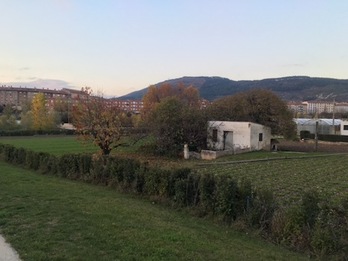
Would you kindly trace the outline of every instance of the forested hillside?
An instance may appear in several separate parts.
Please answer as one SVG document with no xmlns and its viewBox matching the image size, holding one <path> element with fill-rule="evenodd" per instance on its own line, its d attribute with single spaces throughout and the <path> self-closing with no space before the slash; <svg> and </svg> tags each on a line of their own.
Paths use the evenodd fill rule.
<svg viewBox="0 0 348 261">
<path fill-rule="evenodd" d="M 226 78 L 218 77 L 185 77 L 169 80 L 155 84 L 157 86 L 164 84 L 178 85 L 178 84 L 182 83 L 186 85 L 192 85 L 199 89 L 201 97 L 211 101 L 225 96 L 232 95 L 239 92 L 251 89 L 258 88 L 267 89 L 273 91 L 283 99 L 295 101 L 325 100 L 348 101 L 348 80 L 325 78 L 315 78 L 304 76 L 294 76 L 292 77 L 274 78 L 270 79 L 256 80 L 234 81 Z M 141 99 L 146 92 L 147 88 L 119 97 L 123 99 Z"/>
</svg>

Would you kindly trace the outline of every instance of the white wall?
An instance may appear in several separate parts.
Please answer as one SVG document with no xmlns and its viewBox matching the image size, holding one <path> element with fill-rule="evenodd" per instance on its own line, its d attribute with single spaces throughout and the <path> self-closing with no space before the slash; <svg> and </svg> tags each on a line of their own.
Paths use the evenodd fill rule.
<svg viewBox="0 0 348 261">
<path fill-rule="evenodd" d="M 236 153 L 239 151 L 249 150 L 248 151 L 252 150 L 269 149 L 270 145 L 271 133 L 270 128 L 257 124 L 249 122 L 240 122 L 218 121 L 209 121 L 208 124 L 208 147 L 213 150 L 223 150 L 224 148 L 223 139 L 224 141 L 224 131 L 228 131 L 233 132 L 233 139 L 232 150 Z M 217 129 L 217 142 L 212 142 L 213 129 Z M 263 141 L 259 143 L 259 133 L 263 133 Z"/>
<path fill-rule="evenodd" d="M 340 129 L 340 134 L 343 135 L 348 135 L 348 130 L 343 130 L 345 129 L 345 126 L 347 126 L 346 128 L 348 129 L 348 121 L 343 121 L 342 119 Z"/>
<path fill-rule="evenodd" d="M 260 150 L 262 149 L 266 150 L 270 150 L 271 143 L 270 145 L 271 137 L 271 132 L 270 128 L 259 124 L 252 123 L 251 126 L 251 149 L 252 151 L 256 150 Z M 262 141 L 259 141 L 259 134 L 262 133 Z"/>
</svg>

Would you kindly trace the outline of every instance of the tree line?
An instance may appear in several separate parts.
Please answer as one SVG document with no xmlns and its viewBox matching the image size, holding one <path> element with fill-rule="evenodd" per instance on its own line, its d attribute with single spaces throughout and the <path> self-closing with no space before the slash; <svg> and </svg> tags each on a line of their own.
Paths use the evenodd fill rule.
<svg viewBox="0 0 348 261">
<path fill-rule="evenodd" d="M 283 100 L 269 90 L 255 89 L 222 98 L 213 102 L 208 108 L 200 108 L 200 97 L 198 89 L 193 86 L 163 84 L 159 87 L 150 86 L 143 98 L 143 109 L 140 115 L 131 115 L 119 110 L 119 108 L 108 105 L 101 99 L 93 99 L 79 103 L 79 106 L 75 107 L 73 122 L 79 134 L 86 138 L 92 139 L 96 145 L 100 147 L 103 154 L 108 155 L 112 149 L 121 145 L 121 135 L 130 134 L 128 130 L 137 130 L 133 136 L 135 140 L 142 136 L 152 136 L 153 142 L 147 146 L 149 151 L 159 155 L 165 155 L 176 156 L 181 152 L 184 144 L 188 144 L 190 150 L 199 151 L 206 147 L 208 121 L 249 121 L 270 127 L 273 135 L 282 135 L 288 139 L 296 138 L 295 124 L 292 119 L 292 114 Z"/>
<path fill-rule="evenodd" d="M 99 94 L 95 94 L 92 89 L 87 87 L 82 89 L 86 94 L 88 98 L 75 101 L 70 109 L 67 101 L 57 100 L 52 110 L 47 107 L 44 94 L 40 93 L 34 96 L 31 102 L 19 113 L 8 106 L 3 109 L 0 118 L 0 130 L 28 129 L 40 131 L 54 129 L 62 122 L 70 122 L 76 127 L 76 132 L 82 140 L 91 140 L 99 147 L 102 155 L 109 155 L 113 149 L 124 145 L 122 137 L 126 135 L 131 137 L 133 142 L 145 137 L 152 137 L 152 143 L 147 145 L 147 150 L 158 155 L 176 156 L 181 152 L 184 144 L 188 145 L 191 151 L 199 151 L 206 147 L 208 121 L 249 121 L 270 127 L 273 135 L 281 135 L 290 139 L 296 137 L 295 125 L 292 119 L 292 114 L 288 109 L 286 103 L 270 91 L 262 89 L 255 89 L 218 99 L 206 108 L 201 108 L 199 90 L 193 86 L 163 84 L 159 87 L 150 86 L 143 98 L 143 108 L 140 114 L 134 114 L 122 110 L 118 107 L 109 103 Z"/>
</svg>

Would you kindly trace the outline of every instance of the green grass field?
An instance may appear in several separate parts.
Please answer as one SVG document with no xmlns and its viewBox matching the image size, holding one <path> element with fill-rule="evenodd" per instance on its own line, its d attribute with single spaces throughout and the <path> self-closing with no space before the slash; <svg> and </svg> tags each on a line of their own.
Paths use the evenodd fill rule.
<svg viewBox="0 0 348 261">
<path fill-rule="evenodd" d="M 317 157 L 310 157 L 311 154 L 305 154 L 309 158 L 295 159 L 297 158 L 289 159 L 229 164 L 219 164 L 203 165 L 197 170 L 201 173 L 227 174 L 236 178 L 236 180 L 247 179 L 251 181 L 254 186 L 272 191 L 280 204 L 291 204 L 299 200 L 304 191 L 314 189 L 321 193 L 322 197 L 331 197 L 335 199 L 348 198 L 348 177 L 347 173 L 348 165 L 348 155 L 332 155 Z M 284 152 L 279 154 L 284 156 Z M 295 157 L 294 153 L 291 157 Z"/>
<path fill-rule="evenodd" d="M 210 221 L 193 217 L 183 211 L 179 212 L 137 197 L 121 194 L 108 188 L 90 185 L 49 176 L 45 176 L 0 162 L 0 231 L 19 253 L 22 260 L 165 260 L 305 260 L 305 257 L 238 232 Z"/>
<path fill-rule="evenodd" d="M 76 136 L 68 135 L 70 136 L 59 136 L 41 135 L 39 136 L 34 136 L 12 137 L 0 137 L 0 143 L 6 144 L 10 144 L 15 146 L 33 150 L 37 152 L 47 152 L 56 155 L 61 155 L 67 153 L 94 153 L 99 151 L 99 148 L 91 142 L 79 140 Z M 126 137 L 121 138 L 120 142 L 126 144 L 126 146 L 121 146 L 113 150 L 112 153 L 116 154 L 119 153 L 135 153 L 139 147 L 149 141 L 145 139 L 138 142 L 132 146 L 128 146 L 128 144 L 132 144 L 132 141 Z"/>
<path fill-rule="evenodd" d="M 55 155 L 61 155 L 67 153 L 93 153 L 99 150 L 92 143 L 88 144 L 77 140 L 76 136 L 55 136 L 43 135 L 41 136 L 34 136 L 26 137 L 28 136 L 20 137 L 0 137 L 0 143 L 6 144 L 10 144 L 14 146 L 33 150 L 39 152 L 46 152 L 51 153 Z"/>
<path fill-rule="evenodd" d="M 249 179 L 255 187 L 265 188 L 273 191 L 276 197 L 281 204 L 285 204 L 296 202 L 304 191 L 310 189 L 316 189 L 326 196 L 338 199 L 343 198 L 348 198 L 348 176 L 345 171 L 348 169 L 348 155 L 343 155 L 325 156 L 316 158 L 312 156 L 324 155 L 320 153 L 255 152 L 224 157 L 212 162 L 208 161 L 191 160 L 187 161 L 181 160 L 171 160 L 149 157 L 148 160 L 170 167 L 183 166 L 194 168 L 201 173 L 225 174 L 226 173 L 234 177 L 238 180 L 245 178 Z M 57 155 L 61 155 L 65 153 L 94 152 L 98 150 L 93 144 L 86 145 L 77 140 L 75 136 L 37 136 L 33 137 L 4 137 L 0 138 L 0 143 L 5 143 L 38 151 L 48 152 Z M 269 158 L 285 158 L 282 160 L 229 164 L 234 161 L 258 159 L 267 159 Z M 128 147 L 117 150 L 113 153 L 132 153 L 133 158 L 137 146 L 134 148 Z M 290 159 L 288 158 L 305 157 L 301 159 Z"/>
<path fill-rule="evenodd" d="M 78 260 L 92 260 L 97 256 L 99 260 L 257 260 L 287 260 L 292 259 L 297 260 L 302 257 L 289 256 L 289 252 L 234 232 L 226 227 L 217 225 L 211 221 L 193 218 L 187 213 L 176 212 L 140 199 L 123 195 L 104 187 L 95 187 L 41 175 L 0 163 L 0 198 L 4 200 L 0 204 L 0 230 L 20 252 L 28 260 L 45 260 L 49 257 L 55 260 L 69 259 Z M 238 179 L 249 179 L 254 186 L 272 191 L 280 205 L 286 205 L 296 203 L 305 190 L 316 189 L 323 197 L 337 199 L 348 198 L 347 154 L 327 155 L 320 153 L 254 152 L 226 157 L 210 162 L 195 160 L 171 160 L 148 157 L 161 166 L 185 166 L 193 168 L 200 173 L 227 174 Z M 92 144 L 86 147 L 72 137 L 38 137 L 0 138 L 0 142 L 31 149 L 61 155 L 65 153 L 92 152 L 98 151 Z M 137 157 L 136 149 L 130 147 L 120 153 Z M 265 161 L 248 162 L 242 163 L 236 161 L 261 159 Z M 34 235 L 35 240 L 31 242 L 32 231 L 39 231 Z M 266 249 L 260 251 L 258 247 Z M 266 161 L 272 158 L 279 159 Z"/>
</svg>

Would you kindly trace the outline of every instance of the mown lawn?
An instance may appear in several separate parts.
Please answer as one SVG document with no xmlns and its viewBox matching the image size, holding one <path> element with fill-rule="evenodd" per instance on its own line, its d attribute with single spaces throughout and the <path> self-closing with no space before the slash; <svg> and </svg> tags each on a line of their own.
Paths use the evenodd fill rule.
<svg viewBox="0 0 348 261">
<path fill-rule="evenodd" d="M 42 135 L 38 136 L 8 137 L 0 137 L 0 143 L 6 144 L 10 144 L 14 146 L 33 150 L 39 152 L 46 152 L 51 153 L 55 155 L 61 155 L 67 153 L 93 153 L 99 150 L 97 147 L 91 143 L 85 143 L 77 140 L 76 136 L 58 136 Z"/>
<path fill-rule="evenodd" d="M 55 135 L 39 135 L 37 136 L 9 137 L 0 137 L 0 143 L 6 144 L 10 144 L 14 146 L 23 148 L 30 149 L 37 152 L 47 152 L 56 155 L 60 155 L 68 153 L 94 153 L 99 151 L 99 148 L 90 141 L 83 141 L 76 136 L 70 135 L 69 136 L 61 135 L 53 136 Z M 135 153 L 140 146 L 146 143 L 149 139 L 140 140 L 140 141 L 134 144 L 134 141 L 126 137 L 122 137 L 120 141 L 123 145 L 116 148 L 111 152 L 114 154 Z"/>
<path fill-rule="evenodd" d="M 262 241 L 234 231 L 227 227 L 218 225 L 209 220 L 192 217 L 183 211 L 179 212 L 137 197 L 121 194 L 111 189 L 42 175 L 0 162 L 0 231 L 19 253 L 22 260 L 180 260 L 305 260 L 304 256 L 296 254 Z"/>
</svg>

